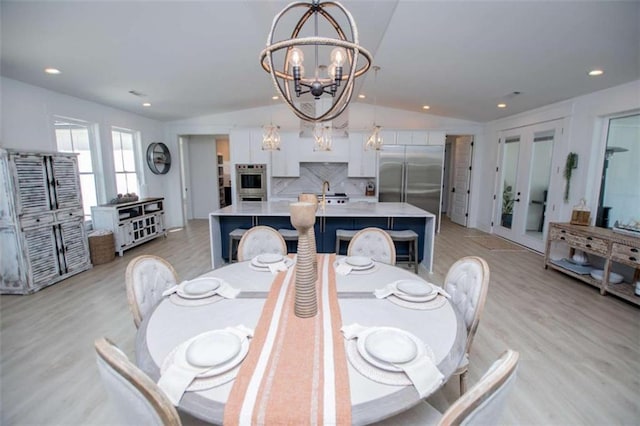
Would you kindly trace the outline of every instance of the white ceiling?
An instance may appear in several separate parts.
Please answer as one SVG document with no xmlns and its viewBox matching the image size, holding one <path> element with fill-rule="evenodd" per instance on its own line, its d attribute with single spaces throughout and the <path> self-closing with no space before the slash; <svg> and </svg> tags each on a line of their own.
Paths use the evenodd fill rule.
<svg viewBox="0 0 640 426">
<path fill-rule="evenodd" d="M 640 1 L 606 1 L 473 1 L 342 0 L 358 24 L 360 43 L 374 55 L 374 64 L 381 66 L 375 91 L 373 71 L 358 80 L 357 90 L 369 95 L 365 101 L 395 108 L 417 111 L 429 103 L 431 114 L 484 122 L 631 81 L 640 79 Z M 267 105 L 274 90 L 269 75 L 260 68 L 258 56 L 265 44 L 273 17 L 289 2 L 283 1 L 216 0 L 204 1 L 0 1 L 1 57 L 0 72 L 3 76 L 161 120 L 171 120 Z M 42 70 L 49 65 L 63 70 L 58 76 L 46 75 Z M 587 76 L 588 69 L 603 68 L 606 74 L 596 78 Z M 147 95 L 143 99 L 128 93 L 132 89 Z M 505 110 L 495 108 L 501 100 L 509 105 Z M 152 108 L 142 108 L 142 101 L 152 102 Z"/>
</svg>

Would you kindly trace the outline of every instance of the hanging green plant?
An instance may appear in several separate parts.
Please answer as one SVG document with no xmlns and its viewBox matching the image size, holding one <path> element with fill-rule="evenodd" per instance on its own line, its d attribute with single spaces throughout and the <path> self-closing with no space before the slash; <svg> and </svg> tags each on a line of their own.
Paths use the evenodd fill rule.
<svg viewBox="0 0 640 426">
<path fill-rule="evenodd" d="M 570 182 L 572 174 L 572 170 L 577 168 L 578 158 L 578 154 L 572 152 L 567 155 L 564 173 L 564 176 L 566 180 L 566 183 L 564 195 L 564 201 L 567 202 L 569 198 L 570 186 Z"/>
</svg>

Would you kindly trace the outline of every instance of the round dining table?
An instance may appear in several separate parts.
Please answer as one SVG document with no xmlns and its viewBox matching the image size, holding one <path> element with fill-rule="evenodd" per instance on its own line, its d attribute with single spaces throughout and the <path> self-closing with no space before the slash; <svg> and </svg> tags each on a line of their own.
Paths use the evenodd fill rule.
<svg viewBox="0 0 640 426">
<path fill-rule="evenodd" d="M 236 298 L 229 299 L 221 298 L 213 303 L 191 304 L 176 303 L 169 297 L 163 298 L 150 315 L 142 322 L 136 337 L 136 364 L 155 381 L 160 379 L 162 362 L 177 346 L 189 339 L 207 331 L 242 325 L 251 328 L 256 326 L 275 275 L 268 271 L 255 270 L 248 261 L 230 264 L 206 273 L 201 276 L 219 278 L 240 291 Z M 459 311 L 447 299 L 436 308 L 423 310 L 407 308 L 384 298 L 375 298 L 374 291 L 400 279 L 417 279 L 416 275 L 406 269 L 377 262 L 372 271 L 334 275 L 342 324 L 346 325 L 356 323 L 368 327 L 395 327 L 413 334 L 432 349 L 435 364 L 444 377 L 443 384 L 453 374 L 464 355 L 467 331 Z M 381 420 L 411 408 L 422 401 L 414 386 L 382 384 L 363 375 L 349 362 L 348 369 L 349 390 L 351 397 L 351 416 L 353 424 L 366 424 Z M 179 409 L 195 417 L 214 424 L 223 424 L 225 405 L 233 385 L 233 381 L 205 390 L 185 392 L 179 403 Z"/>
</svg>

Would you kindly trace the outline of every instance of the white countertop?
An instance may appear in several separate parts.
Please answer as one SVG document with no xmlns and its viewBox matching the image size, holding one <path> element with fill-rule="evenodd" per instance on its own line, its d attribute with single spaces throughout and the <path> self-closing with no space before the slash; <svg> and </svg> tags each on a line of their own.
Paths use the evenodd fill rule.
<svg viewBox="0 0 640 426">
<path fill-rule="evenodd" d="M 435 217 L 435 215 L 412 205 L 407 203 L 387 202 L 368 202 L 362 201 L 339 205 L 327 205 L 323 208 L 319 207 L 315 216 L 334 217 Z M 258 202 L 254 201 L 252 202 L 239 202 L 215 211 L 210 214 L 213 216 L 289 216 L 289 201 L 272 201 Z"/>
</svg>

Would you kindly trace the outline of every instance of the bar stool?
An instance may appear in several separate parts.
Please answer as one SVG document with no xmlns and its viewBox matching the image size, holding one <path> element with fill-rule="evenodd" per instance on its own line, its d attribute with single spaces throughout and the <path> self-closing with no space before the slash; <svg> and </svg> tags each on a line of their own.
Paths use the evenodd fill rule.
<svg viewBox="0 0 640 426">
<path fill-rule="evenodd" d="M 240 240 L 247 230 L 242 228 L 237 228 L 229 233 L 229 263 L 234 263 L 234 251 L 237 255 L 237 248 Z"/>
<path fill-rule="evenodd" d="M 354 230 L 337 229 L 336 232 L 336 246 L 335 251 L 336 255 L 340 255 L 340 250 L 341 242 L 350 242 L 353 237 L 358 231 Z"/>
<path fill-rule="evenodd" d="M 280 228 L 282 229 L 278 229 L 278 231 L 286 242 L 287 242 L 287 248 L 289 244 L 289 242 L 296 242 L 297 244 L 298 238 L 298 231 L 294 229 L 288 229 Z M 295 249 L 296 250 L 289 250 L 289 248 L 286 249 L 289 253 L 298 251 L 297 250 L 297 245 Z"/>
<path fill-rule="evenodd" d="M 394 242 L 394 243 L 403 242 L 409 243 L 408 251 L 408 255 L 400 255 L 396 254 L 396 258 L 399 256 L 406 256 L 409 264 L 413 263 L 414 267 L 415 273 L 418 274 L 418 234 L 411 230 L 388 230 L 386 231 Z"/>
</svg>

